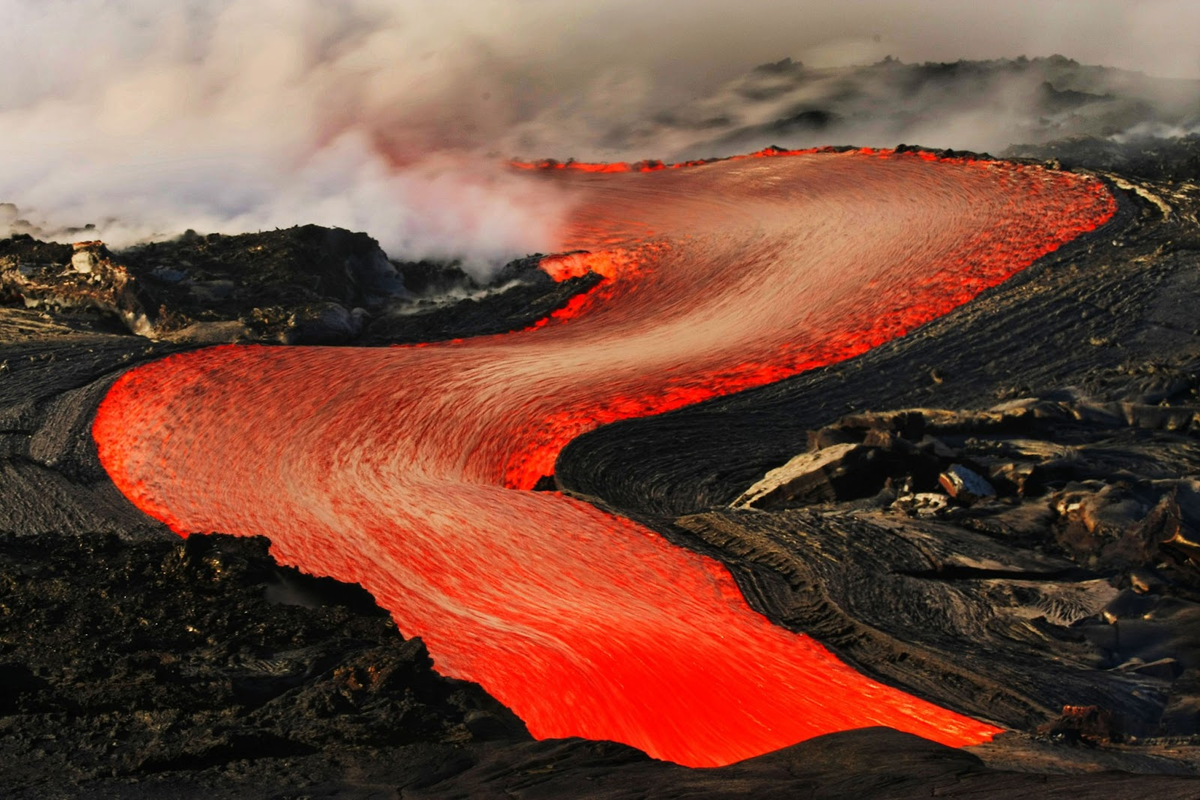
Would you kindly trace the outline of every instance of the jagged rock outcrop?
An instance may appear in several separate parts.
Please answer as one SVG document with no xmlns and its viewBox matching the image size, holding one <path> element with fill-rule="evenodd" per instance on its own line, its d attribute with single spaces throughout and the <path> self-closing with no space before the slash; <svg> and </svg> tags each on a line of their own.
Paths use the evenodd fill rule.
<svg viewBox="0 0 1200 800">
<path fill-rule="evenodd" d="M 593 274 L 557 283 L 538 268 L 540 257 L 519 258 L 499 271 L 491 282 L 475 280 L 453 264 L 390 262 L 375 240 L 365 234 L 309 225 L 282 230 L 232 236 L 189 232 L 175 240 L 145 244 L 114 254 L 100 242 L 81 242 L 72 246 L 41 242 L 24 233 L 0 241 L 0 298 L 34 309 L 111 319 L 133 334 L 153 339 L 196 345 L 235 342 L 323 345 L 356 344 L 379 345 L 446 339 L 505 332 L 525 327 L 564 305 L 572 296 L 595 286 L 601 277 Z"/>
<path fill-rule="evenodd" d="M 81 309 L 96 311 L 117 317 L 133 334 L 151 336 L 155 330 L 146 308 L 149 299 L 127 268 L 116 262 L 101 241 L 78 242 L 72 246 L 50 245 L 36 241 L 26 235 L 0 241 L 0 293 L 19 299 L 26 308 L 43 308 L 59 311 Z"/>
</svg>

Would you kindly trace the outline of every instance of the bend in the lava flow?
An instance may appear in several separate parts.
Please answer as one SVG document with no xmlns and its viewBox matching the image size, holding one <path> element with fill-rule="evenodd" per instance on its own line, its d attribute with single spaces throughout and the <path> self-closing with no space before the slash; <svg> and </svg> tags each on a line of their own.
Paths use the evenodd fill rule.
<svg viewBox="0 0 1200 800">
<path fill-rule="evenodd" d="M 441 672 L 477 682 L 519 714 L 538 738 L 576 736 L 627 742 L 661 758 L 701 767 L 729 763 L 832 731 L 883 724 L 957 746 L 987 740 L 997 729 L 866 679 L 807 637 L 776 627 L 748 607 L 724 566 L 669 544 L 651 531 L 561 495 L 528 491 L 571 438 L 606 422 L 658 412 L 764 383 L 861 353 L 960 305 L 1113 215 L 1112 196 L 1094 179 L 1024 166 L 871 151 L 722 161 L 681 169 L 631 171 L 540 170 L 530 179 L 565 181 L 582 199 L 562 248 L 589 252 L 545 264 L 553 275 L 594 267 L 608 276 L 595 290 L 546 322 L 517 333 L 423 346 L 374 349 L 220 347 L 177 356 L 130 371 L 115 384 L 101 408 L 93 430 L 105 468 L 128 498 L 181 533 L 213 530 L 271 537 L 277 558 L 309 571 L 361 583 L 390 611 L 404 634 L 423 636 Z"/>
</svg>

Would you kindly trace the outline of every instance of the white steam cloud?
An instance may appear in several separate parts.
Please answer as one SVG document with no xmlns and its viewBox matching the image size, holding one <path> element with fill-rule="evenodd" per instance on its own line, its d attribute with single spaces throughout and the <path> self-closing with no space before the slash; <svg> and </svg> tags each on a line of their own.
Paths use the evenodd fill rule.
<svg viewBox="0 0 1200 800">
<path fill-rule="evenodd" d="M 1200 7 L 1189 0 L 1012 0 L 985 8 L 949 0 L 867 1 L 851 5 L 773 0 L 663 2 L 523 0 L 0 0 L 0 201 L 14 202 L 33 223 L 50 227 L 96 223 L 98 234 L 117 246 L 186 229 L 235 232 L 312 222 L 368 231 L 396 258 L 462 257 L 480 269 L 513 256 L 553 249 L 571 198 L 504 168 L 506 157 L 668 158 L 692 146 L 721 141 L 720 130 L 704 135 L 662 123 L 662 110 L 699 114 L 728 97 L 731 131 L 769 122 L 778 111 L 768 104 L 736 106 L 737 78 L 757 64 L 790 56 L 816 67 L 875 61 L 890 53 L 907 61 L 1053 54 L 1184 78 L 1200 78 L 1200 54 L 1190 39 L 1200 24 Z M 930 123 L 944 146 L 969 147 L 994 118 L 993 108 L 974 108 L 954 125 Z M 851 124 L 858 105 L 838 110 L 849 122 L 828 132 L 847 143 L 870 144 L 896 132 Z"/>
<path fill-rule="evenodd" d="M 0 200 L 14 201 L 35 224 L 96 223 L 100 235 L 116 246 L 189 228 L 235 232 L 312 222 L 371 232 L 395 257 L 460 256 L 476 266 L 551 247 L 568 199 L 508 172 L 501 157 L 484 153 L 486 114 L 463 93 L 476 76 L 491 76 L 488 47 L 461 47 L 473 39 L 471 20 L 449 8 L 436 15 L 373 0 L 333 3 L 305 0 L 193 2 L 9 2 L 4 83 L 0 85 Z"/>
</svg>

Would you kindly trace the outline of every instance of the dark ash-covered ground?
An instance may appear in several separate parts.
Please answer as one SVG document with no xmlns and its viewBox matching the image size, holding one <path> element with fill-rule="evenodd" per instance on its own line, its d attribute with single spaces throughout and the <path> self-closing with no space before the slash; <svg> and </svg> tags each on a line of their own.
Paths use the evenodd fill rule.
<svg viewBox="0 0 1200 800">
<path fill-rule="evenodd" d="M 911 692 L 1014 729 L 991 745 L 960 752 L 879 728 L 825 737 L 720 770 L 687 770 L 610 743 L 531 741 L 520 722 L 475 686 L 439 677 L 418 641 L 405 641 L 363 592 L 275 566 L 263 541 L 201 536 L 181 541 L 130 506 L 108 482 L 90 444 L 90 418 L 109 384 L 128 366 L 210 341 L 386 343 L 518 329 L 592 285 L 551 286 L 518 262 L 491 288 L 434 265 L 391 264 L 368 237 L 310 227 L 246 237 L 199 237 L 113 255 L 95 244 L 74 250 L 21 238 L 0 242 L 0 284 L 10 304 L 0 314 L 0 791 L 14 797 L 740 796 L 751 792 L 806 797 L 1195 797 L 1200 795 L 1200 527 L 1200 189 L 1192 183 L 1114 179 L 1123 202 L 1119 220 L 953 314 L 853 361 L 702 406 L 604 428 L 574 442 L 558 461 L 556 483 L 727 562 L 753 604 L 787 627 L 811 632 L 860 669 Z"/>
</svg>

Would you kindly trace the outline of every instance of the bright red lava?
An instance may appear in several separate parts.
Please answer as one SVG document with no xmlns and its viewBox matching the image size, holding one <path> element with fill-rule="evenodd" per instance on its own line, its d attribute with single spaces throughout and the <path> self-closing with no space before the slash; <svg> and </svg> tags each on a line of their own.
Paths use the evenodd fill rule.
<svg viewBox="0 0 1200 800">
<path fill-rule="evenodd" d="M 866 679 L 809 638 L 775 626 L 749 608 L 723 565 L 669 544 L 651 531 L 559 494 L 528 492 L 567 441 L 606 422 L 660 412 L 852 357 L 949 311 L 1111 217 L 1115 201 L 1096 179 L 1003 163 L 871 151 L 800 153 L 787 158 L 725 160 L 684 169 L 542 170 L 536 179 L 568 182 L 583 199 L 562 247 L 591 253 L 547 260 L 543 268 L 561 279 L 593 267 L 608 279 L 538 326 L 513 334 L 422 346 L 370 349 L 224 346 L 172 357 L 126 373 L 105 398 L 93 428 L 102 462 L 123 493 L 182 534 L 207 530 L 269 536 L 281 561 L 367 587 L 407 635 L 423 636 L 440 672 L 477 682 L 519 714 L 538 738 L 577 736 L 626 742 L 657 757 L 693 766 L 723 765 L 833 731 L 883 724 L 955 746 L 987 741 L 998 729 Z"/>
</svg>

